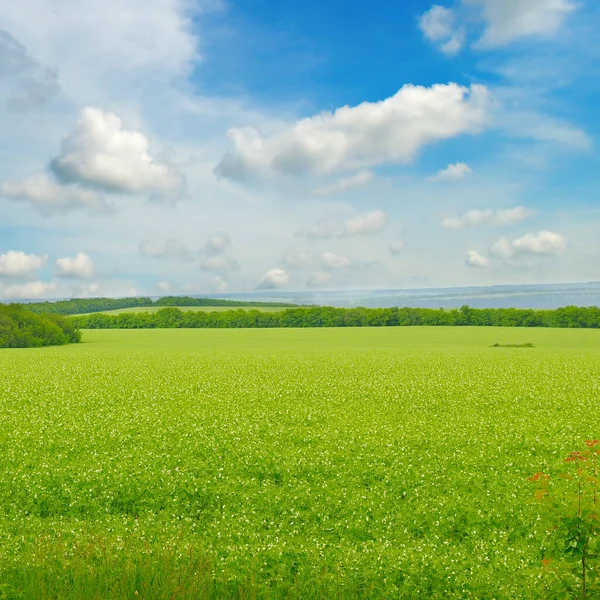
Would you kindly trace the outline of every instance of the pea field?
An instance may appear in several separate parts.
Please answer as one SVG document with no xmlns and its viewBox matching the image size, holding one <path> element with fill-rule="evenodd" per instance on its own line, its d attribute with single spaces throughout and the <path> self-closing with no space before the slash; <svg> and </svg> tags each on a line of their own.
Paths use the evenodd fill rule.
<svg viewBox="0 0 600 600">
<path fill-rule="evenodd" d="M 0 599 L 257 599 L 368 598 L 519 599 L 551 597 L 542 564 L 546 532 L 528 478 L 538 471 L 553 473 L 569 453 L 600 434 L 600 331 L 590 330 L 392 327 L 379 329 L 139 330 L 83 331 L 83 343 L 60 347 L 0 351 Z"/>
</svg>

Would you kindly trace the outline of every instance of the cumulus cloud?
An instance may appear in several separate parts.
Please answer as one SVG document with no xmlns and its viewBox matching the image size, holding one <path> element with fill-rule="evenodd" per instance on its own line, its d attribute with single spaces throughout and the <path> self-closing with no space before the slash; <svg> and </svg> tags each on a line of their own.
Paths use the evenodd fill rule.
<svg viewBox="0 0 600 600">
<path fill-rule="evenodd" d="M 74 130 L 63 139 L 61 146 L 61 153 L 50 162 L 50 169 L 61 183 L 79 184 L 106 192 L 138 194 L 143 193 L 149 194 L 151 199 L 175 201 L 183 195 L 185 184 L 183 176 L 174 168 L 151 155 L 149 138 L 142 132 L 124 129 L 121 119 L 114 113 L 88 107 L 83 110 Z"/>
<path fill-rule="evenodd" d="M 60 90 L 57 70 L 42 66 L 30 56 L 25 47 L 12 35 L 8 31 L 0 30 L 0 80 L 7 80 L 11 89 L 7 103 L 8 109 L 17 112 L 26 112 L 40 107 L 57 95 Z"/>
<path fill-rule="evenodd" d="M 193 260 L 193 256 L 189 249 L 183 244 L 172 238 L 170 239 L 162 239 L 148 240 L 144 241 L 139 244 L 139 251 L 144 257 L 155 259 L 173 259 L 185 261 Z"/>
<path fill-rule="evenodd" d="M 228 233 L 224 232 L 219 232 L 208 239 L 203 248 L 203 252 L 209 256 L 217 256 L 225 253 L 231 245 L 231 239 Z"/>
<path fill-rule="evenodd" d="M 460 4 L 451 9 L 436 4 L 420 17 L 419 24 L 425 36 L 447 54 L 453 54 L 459 51 L 464 44 L 467 28 L 474 34 L 478 34 L 483 25 L 483 32 L 474 46 L 484 49 L 505 46 L 517 40 L 532 37 L 553 35 L 559 30 L 567 16 L 576 9 L 577 3 L 573 0 L 462 0 Z"/>
<path fill-rule="evenodd" d="M 468 175 L 472 173 L 472 169 L 465 163 L 459 162 L 460 163 L 452 164 L 448 165 L 448 167 L 438 172 L 432 179 L 440 181 L 455 181 L 460 180 L 464 178 Z"/>
<path fill-rule="evenodd" d="M 397 255 L 401 253 L 404 249 L 405 245 L 403 240 L 395 240 L 390 246 L 390 251 L 392 255 Z"/>
<path fill-rule="evenodd" d="M 477 268 L 487 268 L 490 264 L 490 259 L 482 255 L 478 252 L 474 250 L 468 251 L 468 257 L 465 263 L 469 266 Z"/>
<path fill-rule="evenodd" d="M 330 284 L 332 280 L 331 274 L 326 272 L 320 271 L 315 271 L 309 278 L 306 283 L 306 286 L 312 288 L 321 288 Z"/>
<path fill-rule="evenodd" d="M 37 174 L 22 180 L 13 182 L 5 182 L 0 185 L 0 192 L 7 198 L 14 201 L 27 202 L 42 214 L 47 216 L 66 212 L 76 209 L 82 209 L 95 214 L 109 214 L 113 209 L 107 202 L 103 194 L 93 190 L 89 190 L 76 185 L 70 186 L 60 185 L 45 174 Z"/>
<path fill-rule="evenodd" d="M 568 243 L 565 237 L 556 233 L 544 230 L 536 233 L 530 233 L 520 238 L 510 241 L 506 238 L 501 238 L 494 243 L 490 249 L 490 254 L 495 257 L 503 259 L 510 259 L 528 255 L 557 255 L 565 252 Z"/>
<path fill-rule="evenodd" d="M 230 257 L 221 255 L 207 257 L 201 264 L 201 269 L 209 271 L 225 272 L 239 270 L 240 266 L 236 260 Z"/>
<path fill-rule="evenodd" d="M 465 34 L 461 28 L 457 27 L 456 23 L 457 19 L 454 11 L 443 6 L 435 5 L 419 18 L 419 27 L 426 37 L 431 41 L 437 43 L 443 52 L 450 55 L 455 54 L 462 48 L 464 42 Z"/>
<path fill-rule="evenodd" d="M 405 85 L 393 96 L 377 103 L 366 102 L 354 107 L 347 106 L 299 121 L 289 129 L 270 137 L 264 137 L 254 128 L 232 129 L 227 133 L 235 148 L 224 155 L 216 170 L 217 175 L 236 180 L 279 174 L 297 176 L 305 173 L 324 174 L 364 168 L 386 163 L 409 163 L 423 147 L 430 143 L 464 134 L 480 132 L 486 124 L 491 103 L 490 93 L 484 85 L 474 85 L 469 88 L 452 83 L 435 85 L 428 87 Z"/>
<path fill-rule="evenodd" d="M 80 279 L 92 277 L 94 273 L 94 264 L 90 256 L 80 251 L 74 258 L 68 257 L 60 258 L 56 260 L 55 267 L 56 275 L 59 277 Z"/>
<path fill-rule="evenodd" d="M 291 280 L 290 274 L 284 268 L 273 268 L 264 275 L 258 284 L 257 289 L 275 289 L 287 286 Z"/>
<path fill-rule="evenodd" d="M 349 218 L 345 220 L 335 219 L 324 219 L 305 233 L 307 237 L 315 239 L 326 239 L 358 236 L 363 235 L 367 235 L 379 232 L 386 226 L 388 219 L 386 213 L 378 209 L 366 213 Z"/>
<path fill-rule="evenodd" d="M 156 284 L 156 286 L 157 290 L 161 293 L 168 293 L 172 290 L 172 286 L 170 283 L 166 282 L 163 281 Z"/>
<path fill-rule="evenodd" d="M 321 196 L 326 195 L 330 195 L 344 192 L 354 188 L 362 187 L 374 179 L 375 175 L 371 170 L 362 170 L 352 176 L 345 178 L 343 178 L 331 185 L 319 188 L 314 193 Z"/>
<path fill-rule="evenodd" d="M 478 209 L 470 210 L 461 216 L 451 215 L 444 217 L 441 223 L 443 228 L 452 230 L 456 230 L 488 224 L 498 226 L 510 225 L 518 223 L 532 216 L 535 212 L 522 206 L 518 206 L 513 208 L 496 210 L 488 209 L 484 210 Z"/>
<path fill-rule="evenodd" d="M 512 246 L 517 254 L 527 254 L 548 255 L 561 254 L 567 249 L 567 240 L 562 235 L 548 231 L 541 231 L 537 233 L 530 233 L 512 242 Z"/>
<path fill-rule="evenodd" d="M 3 286 L 0 287 L 0 296 L 6 299 L 12 300 L 35 299 L 39 299 L 47 296 L 57 291 L 57 285 L 52 282 L 47 282 L 36 281 L 20 284 L 15 284 Z"/>
<path fill-rule="evenodd" d="M 330 269 L 337 269 L 349 267 L 353 264 L 352 260 L 347 257 L 331 252 L 327 252 L 321 255 L 321 259 L 322 267 Z"/>
<path fill-rule="evenodd" d="M 0 276 L 15 277 L 20 277 L 28 275 L 40 268 L 47 262 L 47 256 L 43 256 L 32 254 L 26 254 L 25 252 L 12 250 L 0 255 Z"/>
</svg>

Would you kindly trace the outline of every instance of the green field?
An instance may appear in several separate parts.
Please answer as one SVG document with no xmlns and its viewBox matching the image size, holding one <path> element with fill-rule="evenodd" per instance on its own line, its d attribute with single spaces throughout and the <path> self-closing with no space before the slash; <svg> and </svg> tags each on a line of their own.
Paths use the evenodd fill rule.
<svg viewBox="0 0 600 600">
<path fill-rule="evenodd" d="M 548 597 L 540 581 L 543 535 L 528 476 L 560 467 L 569 452 L 600 433 L 600 331 L 583 329 L 395 328 L 272 330 L 120 330 L 85 332 L 82 345 L 0 352 L 0 599 L 15 599 L 382 598 L 438 598 L 515 599 Z M 492 348 L 492 344 L 534 343 L 534 348 Z"/>
<path fill-rule="evenodd" d="M 174 307 L 160 306 L 144 306 L 142 307 L 135 307 L 111 310 L 103 311 L 99 311 L 105 314 L 138 313 L 155 313 L 162 309 L 169 308 L 177 308 L 183 311 L 219 312 L 237 310 L 257 310 L 263 312 L 280 312 L 287 309 L 284 307 L 272 307 L 250 306 L 178 306 Z M 83 313 L 86 314 L 98 314 L 96 313 Z"/>
</svg>

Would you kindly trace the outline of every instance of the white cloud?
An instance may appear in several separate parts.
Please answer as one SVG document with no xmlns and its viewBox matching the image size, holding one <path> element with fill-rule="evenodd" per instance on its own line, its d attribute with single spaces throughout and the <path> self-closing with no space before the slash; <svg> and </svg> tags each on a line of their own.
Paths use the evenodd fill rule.
<svg viewBox="0 0 600 600">
<path fill-rule="evenodd" d="M 490 255 L 503 259 L 509 259 L 527 255 L 556 255 L 561 254 L 566 250 L 568 242 L 564 236 L 550 231 L 540 231 L 536 233 L 530 233 L 511 242 L 505 238 L 501 238 L 494 243 L 490 250 Z"/>
<path fill-rule="evenodd" d="M 12 250 L 0 255 L 0 276 L 18 277 L 27 275 L 42 267 L 47 262 L 47 256 L 43 256 L 32 254 L 26 254 L 25 252 Z"/>
<path fill-rule="evenodd" d="M 273 289 L 285 287 L 291 282 L 290 274 L 285 270 L 281 268 L 275 268 L 270 270 L 266 273 L 258 284 L 257 289 Z"/>
<path fill-rule="evenodd" d="M 79 186 L 67 186 L 58 184 L 45 174 L 37 174 L 20 181 L 12 182 L 5 182 L 0 185 L 0 192 L 10 200 L 26 202 L 30 204 L 42 214 L 47 216 L 70 211 L 76 209 L 82 209 L 94 214 L 109 214 L 112 210 L 104 196 L 96 191 L 85 189 Z"/>
<path fill-rule="evenodd" d="M 183 244 L 172 238 L 170 239 L 161 239 L 149 240 L 141 242 L 139 246 L 139 253 L 148 258 L 161 259 L 174 259 L 186 261 L 194 260 L 192 254 L 188 248 Z"/>
<path fill-rule="evenodd" d="M 486 124 L 492 99 L 485 85 L 474 85 L 469 88 L 450 83 L 428 87 L 405 85 L 393 96 L 377 103 L 366 102 L 354 107 L 347 106 L 299 121 L 289 129 L 271 137 L 263 137 L 254 128 L 232 129 L 227 133 L 236 148 L 223 157 L 216 170 L 217 175 L 233 179 L 242 180 L 256 176 L 274 174 L 297 175 L 304 173 L 326 174 L 388 163 L 408 163 L 426 144 L 464 134 L 480 132 Z"/>
<path fill-rule="evenodd" d="M 387 215 L 382 211 L 377 209 L 366 213 L 366 214 L 351 218 L 346 221 L 344 229 L 344 236 L 364 235 L 365 234 L 375 233 L 383 229 L 387 222 Z"/>
<path fill-rule="evenodd" d="M 159 292 L 164 293 L 169 293 L 172 289 L 172 285 L 169 283 L 164 281 L 162 282 L 157 283 L 156 287 Z"/>
<path fill-rule="evenodd" d="M 434 180 L 445 181 L 456 181 L 462 179 L 468 175 L 472 173 L 472 169 L 465 163 L 459 162 L 461 163 L 451 164 L 445 169 L 438 172 L 433 178 Z"/>
<path fill-rule="evenodd" d="M 233 258 L 222 255 L 218 255 L 216 256 L 211 256 L 207 258 L 202 262 L 201 269 L 209 271 L 217 271 L 224 272 L 237 270 L 241 269 L 239 263 Z"/>
<path fill-rule="evenodd" d="M 331 252 L 325 252 L 321 257 L 321 262 L 324 268 L 335 269 L 344 268 L 348 267 L 352 265 L 352 260 L 344 256 L 339 255 Z"/>
<path fill-rule="evenodd" d="M 534 215 L 535 212 L 522 206 L 518 206 L 510 209 L 503 209 L 496 211 L 495 215 L 492 222 L 497 225 L 510 225 L 518 223 Z"/>
<path fill-rule="evenodd" d="M 465 263 L 469 266 L 477 268 L 485 268 L 489 266 L 490 262 L 489 258 L 483 256 L 476 251 L 472 250 L 468 252 L 468 257 Z"/>
<path fill-rule="evenodd" d="M 422 15 L 419 20 L 419 27 L 427 38 L 433 42 L 440 44 L 440 49 L 445 53 L 450 55 L 455 54 L 461 49 L 464 42 L 464 32 L 456 26 L 456 16 L 454 10 L 438 5 L 433 5 L 431 9 Z"/>
<path fill-rule="evenodd" d="M 307 237 L 315 239 L 326 239 L 358 236 L 363 235 L 367 235 L 379 232 L 386 226 L 388 219 L 386 213 L 378 209 L 366 213 L 349 218 L 345 220 L 335 219 L 324 219 L 305 233 Z"/>
<path fill-rule="evenodd" d="M 219 232 L 213 236 L 208 239 L 204 246 L 203 251 L 209 256 L 216 256 L 225 253 L 227 249 L 231 246 L 231 239 L 228 233 L 224 232 Z"/>
<path fill-rule="evenodd" d="M 222 294 L 226 293 L 228 289 L 228 285 L 226 281 L 221 277 L 220 276 L 216 276 L 213 280 L 213 288 L 215 293 Z"/>
<path fill-rule="evenodd" d="M 150 3 L 143 0 L 119 0 L 118 4 L 96 0 L 59 1 L 55 0 L 25 0 L 1 3 L 3 21 L 9 24 L 11 31 L 29 50 L 33 56 L 42 57 L 49 65 L 59 65 L 62 87 L 80 103 L 87 97 L 106 94 L 107 99 L 121 91 L 129 93 L 145 84 L 150 91 L 158 85 L 187 75 L 191 64 L 197 57 L 197 45 L 192 20 L 196 11 L 214 8 L 217 3 L 211 0 L 192 2 L 185 0 L 156 0 Z"/>
<path fill-rule="evenodd" d="M 83 110 L 74 130 L 63 139 L 61 146 L 61 154 L 51 161 L 50 169 L 62 183 L 74 183 L 105 191 L 119 193 L 148 193 L 152 199 L 174 201 L 182 196 L 185 185 L 184 177 L 171 166 L 150 155 L 149 138 L 143 132 L 124 129 L 121 119 L 114 113 L 88 107 Z"/>
<path fill-rule="evenodd" d="M 576 3 L 571 0 L 463 0 L 464 4 L 480 9 L 480 15 L 486 26 L 484 33 L 478 44 L 481 47 L 496 47 L 508 44 L 516 40 L 533 36 L 541 36 L 553 34 L 560 28 L 566 16 L 576 9 Z"/>
<path fill-rule="evenodd" d="M 88 278 L 93 276 L 94 272 L 94 265 L 90 256 L 80 251 L 74 258 L 66 257 L 57 259 L 55 265 L 57 277 L 74 278 Z"/>
<path fill-rule="evenodd" d="M 307 281 L 305 286 L 312 288 L 321 288 L 330 284 L 332 280 L 331 274 L 326 272 L 318 271 L 313 273 Z"/>
<path fill-rule="evenodd" d="M 489 209 L 485 210 L 477 209 L 471 210 L 460 216 L 451 215 L 443 218 L 442 223 L 442 227 L 446 229 L 456 230 L 478 226 L 485 224 L 495 225 L 499 226 L 516 224 L 532 216 L 535 212 L 522 206 L 518 206 L 513 208 L 507 209 L 493 210 Z"/>
<path fill-rule="evenodd" d="M 335 194 L 347 191 L 351 189 L 361 187 L 367 184 L 374 179 L 375 175 L 371 170 L 363 170 L 347 178 L 343 178 L 331 185 L 317 189 L 314 193 L 321 196 Z"/>
<path fill-rule="evenodd" d="M 35 281 L 21 284 L 16 284 L 0 287 L 0 294 L 3 298 L 12 300 L 33 299 L 39 299 L 56 292 L 57 288 L 56 284 L 52 282 L 47 282 Z"/>
<path fill-rule="evenodd" d="M 488 49 L 507 45 L 517 40 L 532 37 L 553 35 L 559 30 L 567 16 L 576 9 L 577 3 L 573 0 L 463 0 L 453 10 L 436 4 L 420 17 L 419 25 L 425 36 L 447 54 L 456 54 L 464 45 L 467 29 L 475 35 L 483 27 L 483 33 L 475 46 L 482 49 Z"/>
<path fill-rule="evenodd" d="M 405 245 L 403 240 L 395 240 L 390 246 L 390 251 L 392 255 L 397 255 L 401 253 L 404 249 Z"/>
<path fill-rule="evenodd" d="M 541 231 L 535 234 L 530 233 L 512 242 L 512 246 L 518 254 L 529 254 L 546 255 L 561 254 L 567 249 L 567 241 L 562 235 L 548 231 Z"/>
</svg>

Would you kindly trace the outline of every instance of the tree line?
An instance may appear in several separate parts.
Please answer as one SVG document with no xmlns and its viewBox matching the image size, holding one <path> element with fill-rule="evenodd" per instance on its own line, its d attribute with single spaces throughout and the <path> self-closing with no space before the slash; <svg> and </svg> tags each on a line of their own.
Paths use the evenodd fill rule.
<svg viewBox="0 0 600 600">
<path fill-rule="evenodd" d="M 149 297 L 109 298 L 76 298 L 67 300 L 35 302 L 25 304 L 26 309 L 36 313 L 49 313 L 65 315 L 77 315 L 109 311 L 128 308 L 140 308 L 157 306 L 174 307 L 208 306 L 253 307 L 292 307 L 298 305 L 272 302 L 239 301 L 219 299 L 172 296 L 168 296 L 153 300 Z"/>
<path fill-rule="evenodd" d="M 20 305 L 0 305 L 0 348 L 23 348 L 70 344 L 81 341 L 81 334 L 76 325 L 71 319 L 58 314 L 37 314 L 27 310 Z"/>
<path fill-rule="evenodd" d="M 85 329 L 191 328 L 221 328 L 354 327 L 427 326 L 474 326 L 584 328 L 600 328 L 600 308 L 569 306 L 553 310 L 509 309 L 477 309 L 466 306 L 453 310 L 398 307 L 388 308 L 358 308 L 310 307 L 285 309 L 281 312 L 268 313 L 255 310 L 237 310 L 218 312 L 205 312 L 183 311 L 174 307 L 168 307 L 153 313 L 94 314 L 71 317 L 75 327 Z"/>
</svg>

